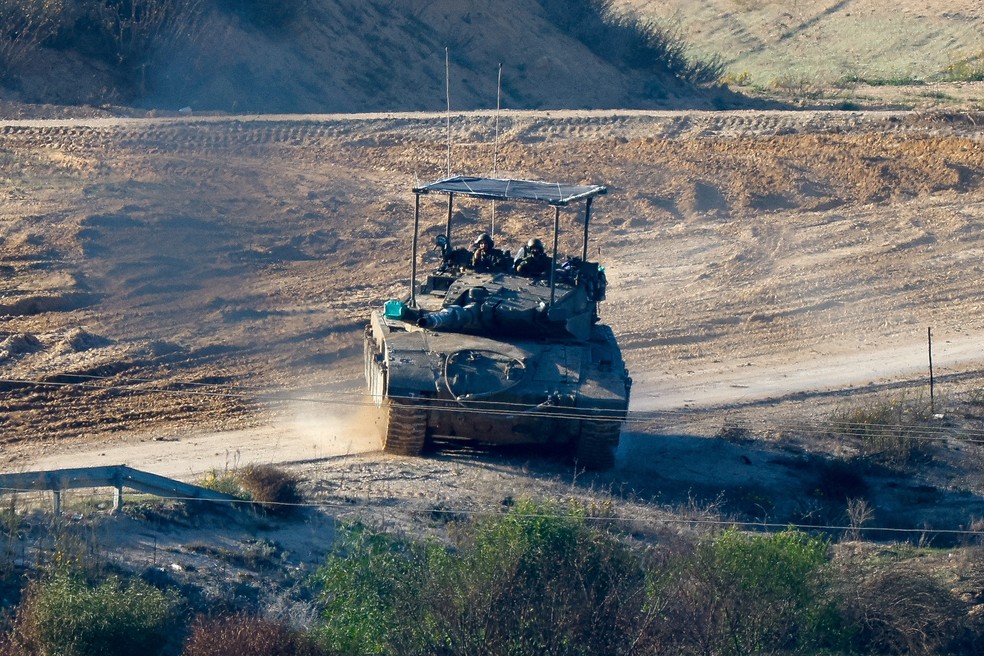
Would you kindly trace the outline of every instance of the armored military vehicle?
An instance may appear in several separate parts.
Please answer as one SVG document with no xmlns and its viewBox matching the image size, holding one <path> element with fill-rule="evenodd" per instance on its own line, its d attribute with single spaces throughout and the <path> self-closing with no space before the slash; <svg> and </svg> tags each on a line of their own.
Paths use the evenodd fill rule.
<svg viewBox="0 0 984 656">
<path fill-rule="evenodd" d="M 373 311 L 365 333 L 365 370 L 368 387 L 375 403 L 387 411 L 384 450 L 401 455 L 419 455 L 429 442 L 468 440 L 493 444 L 556 443 L 570 448 L 577 465 L 599 470 L 612 466 L 622 424 L 627 412 L 631 382 L 612 329 L 599 322 L 598 303 L 606 297 L 605 269 L 587 259 L 592 199 L 606 193 L 606 187 L 458 176 L 416 187 L 409 295 L 403 299 L 393 299 Z M 537 255 L 546 265 L 537 270 L 515 264 L 530 261 L 531 253 L 521 253 L 515 260 L 500 251 L 498 260 L 477 265 L 468 249 L 453 247 L 454 198 L 458 195 L 514 203 L 533 203 L 553 208 L 553 250 Z M 447 222 L 436 241 L 441 254 L 438 265 L 418 284 L 418 240 L 420 232 L 421 196 L 434 193 L 447 194 Z M 558 258 L 561 209 L 576 203 L 584 205 L 582 246 L 579 256 Z"/>
</svg>

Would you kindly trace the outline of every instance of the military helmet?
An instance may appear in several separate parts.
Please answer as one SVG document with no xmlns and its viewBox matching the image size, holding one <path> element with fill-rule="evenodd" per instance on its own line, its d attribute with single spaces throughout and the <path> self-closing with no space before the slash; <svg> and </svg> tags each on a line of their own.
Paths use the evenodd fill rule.
<svg viewBox="0 0 984 656">
<path fill-rule="evenodd" d="M 545 249 L 542 241 L 536 238 L 532 238 L 527 242 L 526 249 L 529 253 L 544 253 Z"/>
<path fill-rule="evenodd" d="M 490 234 L 486 233 L 480 234 L 473 243 L 474 246 L 478 246 L 486 242 L 490 247 L 494 246 L 494 242 Z"/>
</svg>

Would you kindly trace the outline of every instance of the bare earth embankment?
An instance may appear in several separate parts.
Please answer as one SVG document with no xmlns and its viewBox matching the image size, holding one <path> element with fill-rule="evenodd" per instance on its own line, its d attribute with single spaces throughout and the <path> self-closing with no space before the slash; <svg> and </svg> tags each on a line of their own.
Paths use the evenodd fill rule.
<svg viewBox="0 0 984 656">
<path fill-rule="evenodd" d="M 374 415 L 361 394 L 361 330 L 371 305 L 407 293 L 411 184 L 443 175 L 447 155 L 443 116 L 411 115 L 210 118 L 175 120 L 10 121 L 0 126 L 0 455 L 4 471 L 119 463 L 191 480 L 210 469 L 262 462 L 287 464 L 307 476 L 307 492 L 334 517 L 370 515 L 386 525 L 427 527 L 435 510 L 494 512 L 508 496 L 574 494 L 621 500 L 624 515 L 651 523 L 668 519 L 665 509 L 698 501 L 747 520 L 842 524 L 845 493 L 866 497 L 875 508 L 874 525 L 913 529 L 958 530 L 984 515 L 981 274 L 984 255 L 984 149 L 980 115 L 821 112 L 555 112 L 503 115 L 498 153 L 499 175 L 609 184 L 610 194 L 597 202 L 590 253 L 606 266 L 611 287 L 602 314 L 619 335 L 636 386 L 616 470 L 588 476 L 539 453 L 455 451 L 420 460 L 380 455 Z M 856 468 L 846 492 L 830 463 L 851 460 L 861 443 L 829 423 L 830 412 L 878 394 L 917 400 L 926 390 L 926 330 L 932 325 L 940 402 L 947 410 L 926 431 L 933 445 L 918 466 Z M 453 171 L 488 174 L 492 165 L 493 116 L 469 113 L 453 118 Z M 513 249 L 531 234 L 520 208 L 499 207 L 498 242 Z M 475 233 L 488 229 L 488 207 L 460 205 Z M 432 240 L 444 219 L 436 204 L 423 236 Z"/>
<path fill-rule="evenodd" d="M 976 0 L 820 0 L 816 2 L 789 2 L 776 0 L 616 0 L 616 9 L 643 20 L 655 20 L 676 28 L 700 57 L 720 56 L 731 82 L 746 89 L 768 90 L 807 101 L 847 99 L 867 106 L 925 107 L 935 105 L 981 107 L 984 101 L 979 80 L 984 58 L 984 7 Z"/>
</svg>

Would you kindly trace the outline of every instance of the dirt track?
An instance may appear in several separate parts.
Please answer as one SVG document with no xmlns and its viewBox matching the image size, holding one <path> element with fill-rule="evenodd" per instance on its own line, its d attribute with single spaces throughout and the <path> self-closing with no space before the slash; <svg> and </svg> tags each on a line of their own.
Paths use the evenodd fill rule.
<svg viewBox="0 0 984 656">
<path fill-rule="evenodd" d="M 411 184 L 443 175 L 447 153 L 442 115 L 395 115 L 357 117 L 280 117 L 12 122 L 0 125 L 0 174 L 3 178 L 0 232 L 0 371 L 5 378 L 67 385 L 0 384 L 2 443 L 6 468 L 23 468 L 127 455 L 112 445 L 142 444 L 152 462 L 166 453 L 172 471 L 189 475 L 242 456 L 232 434 L 216 434 L 200 452 L 165 440 L 217 430 L 250 430 L 273 441 L 255 457 L 289 462 L 374 448 L 372 421 L 357 413 L 362 323 L 371 304 L 405 294 L 408 275 L 406 233 L 411 217 Z M 672 456 L 658 436 L 667 432 L 706 435 L 738 420 L 768 432 L 776 417 L 817 415 L 844 399 L 843 389 L 914 378 L 923 364 L 927 326 L 933 326 L 941 374 L 963 373 L 960 391 L 980 389 L 982 311 L 979 283 L 984 241 L 982 116 L 962 114 L 773 112 L 700 113 L 551 112 L 504 114 L 498 148 L 498 174 L 609 184 L 610 194 L 596 204 L 591 254 L 607 266 L 611 292 L 602 313 L 620 335 L 634 379 L 634 419 L 623 454 L 644 477 L 658 471 L 640 463 L 700 457 L 700 441 Z M 453 119 L 453 171 L 491 173 L 494 121 L 491 115 L 467 114 Z M 530 235 L 520 208 L 499 207 L 498 241 L 513 248 Z M 487 208 L 462 204 L 470 234 L 487 229 Z M 431 239 L 442 222 L 441 208 L 427 206 L 433 221 L 424 234 Z M 961 470 L 961 484 L 981 495 L 984 483 Z M 810 391 L 821 405 L 789 398 Z"/>
</svg>

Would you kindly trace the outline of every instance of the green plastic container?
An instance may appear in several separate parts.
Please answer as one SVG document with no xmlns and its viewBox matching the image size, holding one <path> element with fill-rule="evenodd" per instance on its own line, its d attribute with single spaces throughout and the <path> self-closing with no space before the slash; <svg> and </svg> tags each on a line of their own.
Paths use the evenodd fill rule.
<svg viewBox="0 0 984 656">
<path fill-rule="evenodd" d="M 402 319 L 406 306 L 402 301 L 396 300 L 389 300 L 384 305 L 384 318 L 397 320 Z"/>
</svg>

